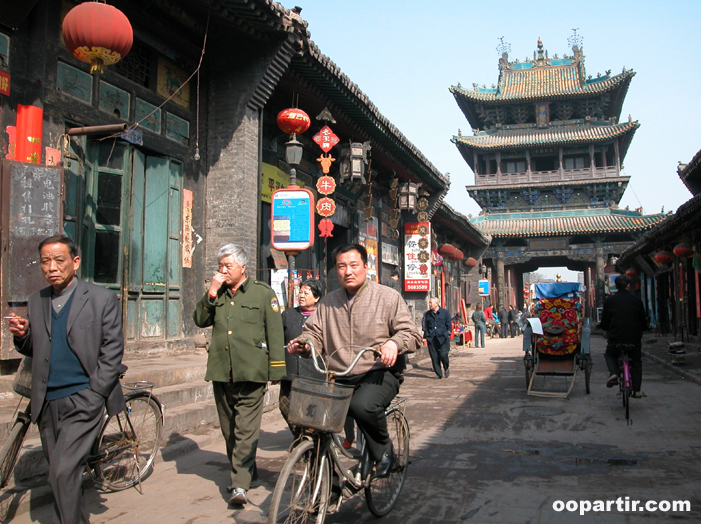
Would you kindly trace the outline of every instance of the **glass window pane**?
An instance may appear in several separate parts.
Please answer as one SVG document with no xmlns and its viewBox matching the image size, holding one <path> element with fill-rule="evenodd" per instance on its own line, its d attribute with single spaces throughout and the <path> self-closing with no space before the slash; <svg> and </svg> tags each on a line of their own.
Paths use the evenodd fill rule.
<svg viewBox="0 0 701 524">
<path fill-rule="evenodd" d="M 98 163 L 99 167 L 105 167 L 110 169 L 123 170 L 124 168 L 124 158 L 126 150 L 124 146 L 107 141 L 100 143 Z"/>
<path fill-rule="evenodd" d="M 96 220 L 97 224 L 117 226 L 120 226 L 121 208 L 122 184 L 122 176 L 108 173 L 99 173 L 98 178 L 98 192 L 97 197 Z"/>
<path fill-rule="evenodd" d="M 117 283 L 119 273 L 119 253 L 120 233 L 112 231 L 96 231 L 95 238 L 94 282 L 105 283 Z"/>
</svg>

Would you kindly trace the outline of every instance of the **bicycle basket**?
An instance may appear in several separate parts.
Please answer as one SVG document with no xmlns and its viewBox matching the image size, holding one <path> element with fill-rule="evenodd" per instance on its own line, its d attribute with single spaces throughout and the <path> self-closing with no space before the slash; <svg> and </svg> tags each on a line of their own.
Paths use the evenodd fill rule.
<svg viewBox="0 0 701 524">
<path fill-rule="evenodd" d="M 337 433 L 343 430 L 344 425 L 354 388 L 353 387 L 310 378 L 294 377 L 291 388 L 290 403 L 288 419 L 290 424 L 303 427 L 312 428 L 320 431 Z"/>
</svg>

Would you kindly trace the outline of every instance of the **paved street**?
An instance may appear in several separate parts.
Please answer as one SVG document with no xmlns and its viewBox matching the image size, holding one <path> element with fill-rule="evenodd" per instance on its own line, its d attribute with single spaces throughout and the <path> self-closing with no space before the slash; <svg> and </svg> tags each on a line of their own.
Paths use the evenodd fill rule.
<svg viewBox="0 0 701 524">
<path fill-rule="evenodd" d="M 603 358 L 603 338 L 593 337 L 594 366 L 590 396 L 584 393 L 584 376 L 579 374 L 570 400 L 526 396 L 520 338 L 488 341 L 486 349 L 456 348 L 451 353 L 451 378 L 436 381 L 427 360 L 408 372 L 401 394 L 410 397 L 408 413 L 412 431 L 412 465 L 397 509 L 379 522 L 408 524 L 435 523 L 604 523 L 699 522 L 701 518 L 701 472 L 699 468 L 701 423 L 698 400 L 701 387 L 658 364 L 645 360 L 643 389 L 648 398 L 632 401 L 632 424 L 627 426 L 622 405 L 614 390 L 605 388 L 606 373 Z M 258 461 L 263 485 L 249 492 L 251 503 L 242 511 L 226 507 L 227 465 L 222 441 L 158 464 L 154 473 L 143 485 L 143 496 L 132 490 L 107 495 L 90 490 L 92 523 L 264 523 L 273 486 L 291 439 L 284 423 L 274 412 L 266 416 Z M 553 510 L 554 502 L 612 500 L 619 498 L 644 501 L 690 500 L 691 512 L 655 513 L 610 510 L 580 514 Z M 348 501 L 339 514 L 328 517 L 327 523 L 377 522 L 367 509 L 362 496 Z M 21 524 L 31 522 L 50 523 L 48 506 L 15 516 L 10 522 Z M 549 378 L 550 386 L 564 385 L 564 379 Z"/>
</svg>

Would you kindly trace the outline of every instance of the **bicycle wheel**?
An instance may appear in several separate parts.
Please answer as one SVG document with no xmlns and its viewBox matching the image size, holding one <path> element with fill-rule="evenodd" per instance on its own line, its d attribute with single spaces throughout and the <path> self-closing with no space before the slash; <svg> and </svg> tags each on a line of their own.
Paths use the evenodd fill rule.
<svg viewBox="0 0 701 524">
<path fill-rule="evenodd" d="M 8 482 L 19 455 L 21 447 L 30 426 L 30 418 L 21 412 L 16 419 L 5 441 L 0 449 L 0 488 L 4 488 Z"/>
<path fill-rule="evenodd" d="M 143 479 L 149 473 L 159 447 L 162 427 L 162 415 L 159 402 L 152 396 L 145 392 L 140 392 L 126 397 L 126 409 L 117 415 L 107 418 L 95 443 L 90 461 L 103 490 L 119 491 L 130 487 Z"/>
<path fill-rule="evenodd" d="M 388 428 L 396 456 L 396 465 L 387 478 L 374 478 L 365 489 L 365 495 L 369 510 L 375 517 L 382 517 L 392 510 L 397 501 L 405 480 L 409 463 L 409 445 L 410 439 L 408 423 L 404 415 L 399 409 L 395 409 L 387 415 Z"/>
<path fill-rule="evenodd" d="M 320 524 L 324 522 L 328 508 L 331 488 L 331 478 L 329 457 L 325 455 L 320 456 L 314 442 L 308 440 L 301 443 L 293 449 L 280 474 L 274 490 L 269 511 L 268 524 L 276 524 L 280 523 L 295 524 L 311 523 Z M 322 464 L 322 456 L 326 457 Z"/>
</svg>

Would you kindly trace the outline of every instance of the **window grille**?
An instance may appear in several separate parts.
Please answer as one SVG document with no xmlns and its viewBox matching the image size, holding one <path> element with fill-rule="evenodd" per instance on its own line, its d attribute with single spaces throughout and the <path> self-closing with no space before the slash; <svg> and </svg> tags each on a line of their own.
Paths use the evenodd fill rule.
<svg viewBox="0 0 701 524">
<path fill-rule="evenodd" d="M 134 41 L 130 52 L 121 61 L 116 63 L 115 68 L 116 72 L 125 77 L 145 87 L 149 87 L 151 75 L 151 53 L 149 48 L 141 42 Z"/>
</svg>

